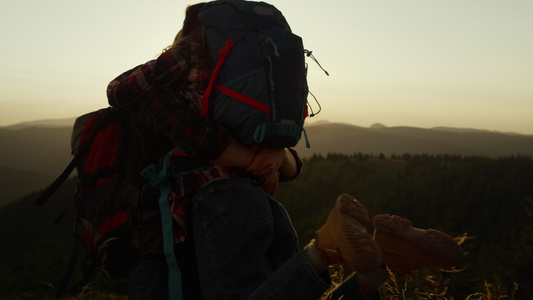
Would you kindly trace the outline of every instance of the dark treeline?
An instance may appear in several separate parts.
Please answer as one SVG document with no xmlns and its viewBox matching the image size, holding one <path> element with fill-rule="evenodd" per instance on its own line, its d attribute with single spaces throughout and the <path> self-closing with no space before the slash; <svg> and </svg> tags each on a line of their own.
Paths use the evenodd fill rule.
<svg viewBox="0 0 533 300">
<path fill-rule="evenodd" d="M 485 282 L 511 288 L 514 282 L 519 284 L 517 300 L 533 293 L 533 159 L 525 156 L 512 156 L 493 159 L 482 157 L 467 157 L 452 155 L 372 155 L 359 153 L 352 155 L 329 154 L 325 156 L 315 155 L 305 160 L 302 175 L 294 181 L 282 184 L 276 196 L 289 212 L 299 235 L 302 247 L 312 238 L 316 229 L 322 224 L 339 193 L 349 193 L 365 204 L 371 214 L 387 213 L 399 215 L 411 219 L 416 227 L 434 228 L 458 237 L 467 236 L 463 246 L 466 253 L 464 269 L 454 275 L 454 280 L 449 285 L 448 294 L 462 300 L 474 292 L 482 291 Z M 33 203 L 39 193 L 35 193 L 0 210 L 0 296 L 30 294 L 34 295 L 53 294 L 54 286 L 58 285 L 68 261 L 73 243 L 71 235 L 73 212 L 67 213 L 64 221 L 55 226 L 53 220 L 71 206 L 75 183 L 71 180 L 42 208 L 37 208 Z M 123 290 L 123 283 L 101 281 L 95 286 L 108 290 Z"/>
</svg>

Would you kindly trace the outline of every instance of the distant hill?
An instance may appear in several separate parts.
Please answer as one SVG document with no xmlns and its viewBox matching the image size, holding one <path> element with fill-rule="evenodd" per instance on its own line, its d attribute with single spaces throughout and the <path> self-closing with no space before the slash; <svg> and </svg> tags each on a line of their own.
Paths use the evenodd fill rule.
<svg viewBox="0 0 533 300">
<path fill-rule="evenodd" d="M 0 167 L 0 191 L 2 191 L 2 195 L 0 198 L 0 208 L 13 201 L 18 200 L 26 196 L 47 186 L 52 182 L 54 178 L 50 176 L 41 173 L 24 171 L 9 169 L 4 167 Z"/>
<path fill-rule="evenodd" d="M 483 130 L 439 127 L 431 129 L 425 129 L 413 127 L 387 127 L 381 124 L 374 124 L 370 128 L 341 123 L 333 123 L 323 121 L 306 125 L 306 129 L 311 146 L 310 150 L 305 147 L 304 136 L 297 148 L 304 158 L 316 153 L 326 154 L 330 152 L 349 154 L 360 152 L 390 155 L 407 153 L 418 154 L 424 153 L 431 154 L 446 154 L 469 155 L 495 157 L 519 154 L 528 155 L 533 155 L 533 135 L 526 135 L 503 133 Z M 39 127 L 24 127 L 22 124 L 0 128 L 0 167 L 43 173 L 54 177 L 61 172 L 71 158 L 70 151 L 70 142 L 71 126 L 56 127 L 60 124 L 51 120 L 43 123 L 43 121 L 29 122 L 23 124 L 39 124 Z M 21 129 L 12 129 L 16 127 Z"/>
<path fill-rule="evenodd" d="M 484 133 L 507 134 L 508 135 L 524 135 L 512 132 L 504 132 L 487 130 L 468 128 L 464 128 L 446 127 L 440 126 L 442 127 L 435 127 L 431 128 L 434 130 L 445 131 L 463 133 L 471 132 Z"/>
<path fill-rule="evenodd" d="M 66 127 L 70 127 L 74 124 L 75 118 L 69 118 L 67 119 L 49 119 L 33 121 L 22 122 L 7 126 L 3 127 L 0 127 L 0 128 L 16 130 L 22 129 L 30 127 L 47 127 L 51 128 Z"/>
<path fill-rule="evenodd" d="M 1 207 L 30 193 L 47 187 L 64 169 L 70 161 L 72 157 L 70 154 L 70 141 L 71 127 L 50 128 L 44 127 L 30 127 L 17 130 L 0 128 L 0 190 L 2 194 L 0 202 Z"/>
<path fill-rule="evenodd" d="M 409 153 L 414 154 L 454 154 L 466 156 L 476 156 L 499 157 L 519 154 L 533 156 L 533 135 L 526 135 L 512 134 L 471 129 L 447 128 L 442 127 L 431 129 L 426 129 L 411 127 L 387 127 L 381 124 L 376 124 L 368 128 L 342 123 L 332 123 L 320 122 L 320 123 L 306 125 L 306 131 L 311 145 L 310 149 L 305 148 L 304 136 L 297 148 L 302 157 L 308 157 L 315 153 L 325 155 L 331 152 L 344 154 L 363 153 L 385 154 L 385 155 Z"/>
<path fill-rule="evenodd" d="M 24 171 L 42 173 L 51 176 L 56 176 L 61 172 L 71 159 L 70 141 L 71 127 L 47 128 L 49 127 L 30 127 L 22 129 L 16 130 L 0 128 L 0 167 Z"/>
</svg>

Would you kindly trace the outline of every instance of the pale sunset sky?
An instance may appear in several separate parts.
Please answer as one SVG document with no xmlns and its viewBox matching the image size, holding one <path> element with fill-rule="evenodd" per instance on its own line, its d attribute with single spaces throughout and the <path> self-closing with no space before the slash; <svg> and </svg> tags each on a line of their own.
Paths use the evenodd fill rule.
<svg viewBox="0 0 533 300">
<path fill-rule="evenodd" d="M 303 38 L 305 48 L 309 49 L 331 76 L 327 76 L 308 58 L 310 90 L 322 104 L 322 112 L 309 121 L 344 122 L 366 127 L 378 122 L 390 126 L 410 126 L 428 128 L 439 126 L 482 129 L 533 134 L 533 0 L 273 0 L 269 2 L 282 11 L 295 33 Z M 106 89 L 108 82 L 126 70 L 154 58 L 170 43 L 181 26 L 185 7 L 192 1 L 134 0 L 95 0 L 91 1 L 67 0 L 28 0 L 14 1 L 0 0 L 0 126 L 26 121 L 70 118 L 107 106 Z"/>
</svg>

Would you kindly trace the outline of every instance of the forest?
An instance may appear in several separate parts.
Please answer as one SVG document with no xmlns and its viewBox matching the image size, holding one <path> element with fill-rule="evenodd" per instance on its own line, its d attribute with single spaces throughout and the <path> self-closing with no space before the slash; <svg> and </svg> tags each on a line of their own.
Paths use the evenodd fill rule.
<svg viewBox="0 0 533 300">
<path fill-rule="evenodd" d="M 472 156 L 412 154 L 394 155 L 356 153 L 351 155 L 330 153 L 324 156 L 314 155 L 305 159 L 301 176 L 292 182 L 282 183 L 276 197 L 288 210 L 303 247 L 313 237 L 314 231 L 320 227 L 339 193 L 348 193 L 364 203 L 371 215 L 383 213 L 395 214 L 410 219 L 415 227 L 441 230 L 460 240 L 465 254 L 463 267 L 453 270 L 423 270 L 424 277 L 412 276 L 398 289 L 411 289 L 412 298 L 395 297 L 390 291 L 399 284 L 393 279 L 383 293 L 383 299 L 464 299 L 485 293 L 489 286 L 515 299 L 528 299 L 533 291 L 533 159 L 528 156 L 509 156 L 494 158 Z M 74 242 L 71 231 L 74 218 L 71 200 L 76 181 L 70 179 L 44 207 L 38 208 L 33 203 L 41 192 L 36 192 L 0 210 L 0 299 L 40 299 L 53 295 L 67 265 Z M 125 280 L 111 280 L 100 276 L 84 290 L 120 294 L 125 292 Z M 66 212 L 65 218 L 58 226 L 53 220 Z M 73 282 L 82 275 L 78 269 Z"/>
</svg>

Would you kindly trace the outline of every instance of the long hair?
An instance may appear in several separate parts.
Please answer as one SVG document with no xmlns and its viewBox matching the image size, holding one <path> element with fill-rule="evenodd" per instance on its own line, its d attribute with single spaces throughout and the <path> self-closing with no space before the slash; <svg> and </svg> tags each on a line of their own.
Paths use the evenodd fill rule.
<svg viewBox="0 0 533 300">
<path fill-rule="evenodd" d="M 201 10 L 206 3 L 197 3 L 199 4 L 190 5 L 186 8 L 185 19 L 181 31 L 183 37 L 193 36 L 197 36 L 202 34 L 206 31 L 204 27 L 200 20 L 199 15 Z"/>
<path fill-rule="evenodd" d="M 197 43 L 200 49 L 199 58 L 202 62 L 202 67 L 208 68 L 211 65 L 209 57 L 207 54 L 207 47 L 205 39 L 205 28 L 201 22 L 199 17 L 199 13 L 206 3 L 198 3 L 193 5 L 189 5 L 186 9 L 182 28 L 176 35 L 172 44 L 163 51 L 183 52 L 187 51 L 190 44 L 193 43 Z"/>
</svg>

